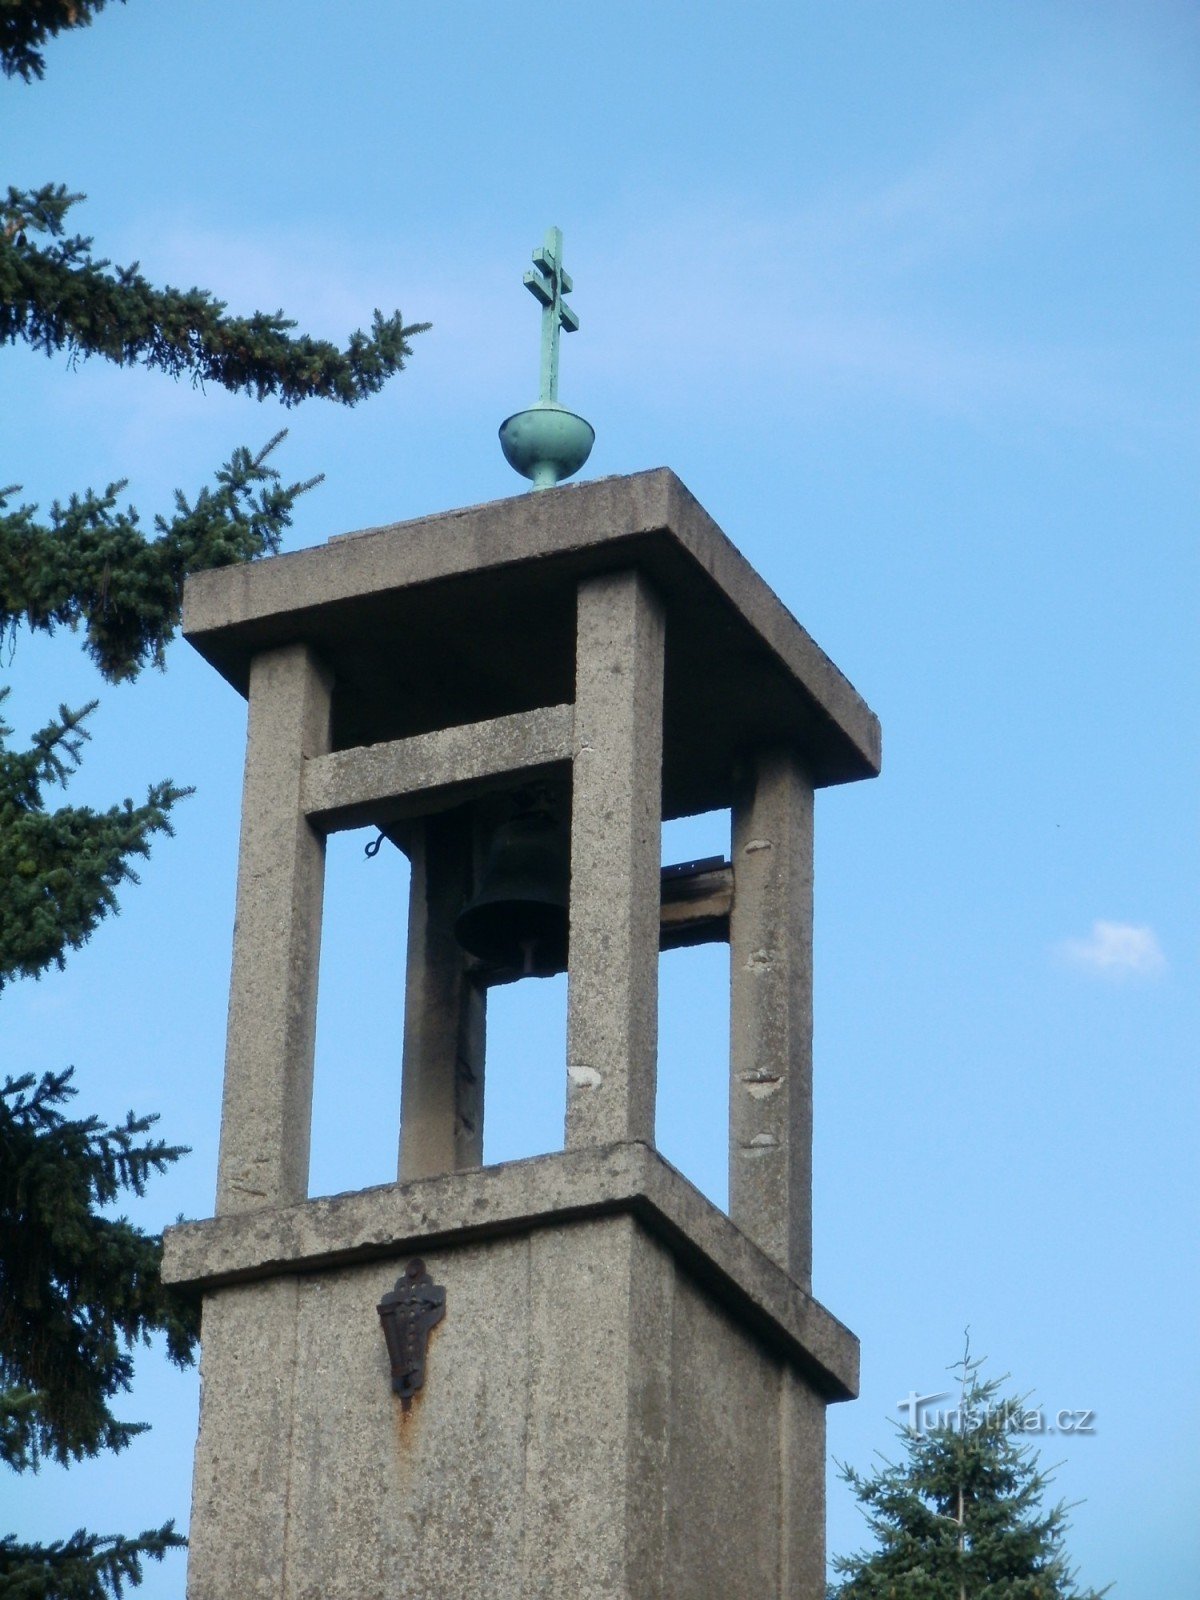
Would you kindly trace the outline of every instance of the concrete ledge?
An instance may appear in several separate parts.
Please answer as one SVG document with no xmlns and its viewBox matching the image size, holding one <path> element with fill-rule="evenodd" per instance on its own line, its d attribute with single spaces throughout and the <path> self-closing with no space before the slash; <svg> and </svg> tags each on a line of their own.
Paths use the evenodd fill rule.
<svg viewBox="0 0 1200 1600">
<path fill-rule="evenodd" d="M 484 1237 L 561 1226 L 579 1218 L 629 1211 L 668 1246 L 688 1272 L 803 1372 L 828 1401 L 855 1398 L 858 1390 L 858 1341 L 850 1331 L 807 1294 L 654 1149 L 638 1142 L 555 1153 L 497 1166 L 311 1200 L 292 1207 L 181 1224 L 165 1231 L 163 1279 L 208 1290 L 228 1284 L 301 1273 Z"/>
</svg>

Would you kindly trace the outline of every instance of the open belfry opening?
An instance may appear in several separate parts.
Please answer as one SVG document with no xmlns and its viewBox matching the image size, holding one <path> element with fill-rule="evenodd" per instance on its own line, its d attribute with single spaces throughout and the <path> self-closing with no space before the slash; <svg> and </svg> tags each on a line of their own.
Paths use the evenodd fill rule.
<svg viewBox="0 0 1200 1600">
<path fill-rule="evenodd" d="M 854 690 L 669 470 L 558 487 L 591 431 L 557 403 L 557 330 L 571 330 L 556 229 L 535 259 L 544 326 L 541 399 L 505 424 L 505 450 L 540 492 L 378 529 L 188 582 L 184 632 L 250 704 L 216 1216 L 167 1233 L 165 1275 L 203 1290 L 203 1396 L 191 1528 L 189 1600 L 380 1600 L 384 1597 L 815 1600 L 824 1593 L 825 1406 L 857 1392 L 857 1340 L 811 1296 L 813 791 L 878 772 L 879 724 Z M 412 862 L 396 1182 L 327 1198 L 307 1199 L 317 981 L 326 836 L 373 825 Z M 729 945 L 729 1213 L 718 1210 L 655 1150 L 658 952 L 715 940 Z M 522 1161 L 483 1166 L 488 989 L 567 970 L 564 1148 Z M 661 822 L 727 807 L 731 856 L 661 866 Z"/>
</svg>

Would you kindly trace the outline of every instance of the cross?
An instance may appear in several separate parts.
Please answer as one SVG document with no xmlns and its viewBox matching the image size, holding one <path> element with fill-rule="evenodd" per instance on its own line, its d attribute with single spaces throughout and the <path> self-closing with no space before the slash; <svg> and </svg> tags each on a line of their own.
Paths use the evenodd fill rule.
<svg viewBox="0 0 1200 1600">
<path fill-rule="evenodd" d="M 523 282 L 543 306 L 541 341 L 540 402 L 556 404 L 558 397 L 558 374 L 560 329 L 570 332 L 578 330 L 579 321 L 575 312 L 564 303 L 563 296 L 573 290 L 573 281 L 561 266 L 563 242 L 561 229 L 552 226 L 547 232 L 543 246 L 532 255 L 536 270 L 525 271 Z"/>
</svg>

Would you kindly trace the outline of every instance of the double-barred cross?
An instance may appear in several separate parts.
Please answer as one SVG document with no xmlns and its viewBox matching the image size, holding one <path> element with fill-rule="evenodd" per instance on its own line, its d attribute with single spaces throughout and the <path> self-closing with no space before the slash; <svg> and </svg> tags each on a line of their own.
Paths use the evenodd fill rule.
<svg viewBox="0 0 1200 1600">
<path fill-rule="evenodd" d="M 542 305 L 540 402 L 557 403 L 560 330 L 578 331 L 579 321 L 575 312 L 565 304 L 563 297 L 573 289 L 572 280 L 562 267 L 563 239 L 561 229 L 552 226 L 547 232 L 543 246 L 533 254 L 535 270 L 525 271 L 523 282 Z"/>
</svg>

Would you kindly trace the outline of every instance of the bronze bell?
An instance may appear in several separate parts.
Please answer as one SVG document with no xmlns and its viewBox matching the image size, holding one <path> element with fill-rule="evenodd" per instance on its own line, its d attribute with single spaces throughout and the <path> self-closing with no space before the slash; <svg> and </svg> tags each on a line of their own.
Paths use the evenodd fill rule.
<svg viewBox="0 0 1200 1600">
<path fill-rule="evenodd" d="M 480 888 L 455 920 L 455 937 L 464 950 L 489 965 L 527 975 L 546 976 L 566 969 L 569 925 L 569 855 L 566 831 L 542 796 L 519 800 L 516 814 L 497 828 L 482 871 Z"/>
</svg>

